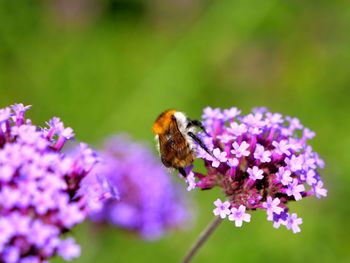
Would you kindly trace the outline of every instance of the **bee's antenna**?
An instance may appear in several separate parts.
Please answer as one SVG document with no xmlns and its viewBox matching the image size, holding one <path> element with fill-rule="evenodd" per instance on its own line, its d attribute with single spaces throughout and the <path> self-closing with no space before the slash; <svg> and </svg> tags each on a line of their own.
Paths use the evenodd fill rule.
<svg viewBox="0 0 350 263">
<path fill-rule="evenodd" d="M 201 121 L 188 119 L 187 129 L 188 128 L 189 128 L 193 126 L 196 127 L 200 128 L 208 137 L 209 135 L 206 131 Z"/>
<path fill-rule="evenodd" d="M 214 157 L 210 150 L 207 147 L 200 138 L 195 135 L 194 133 L 190 132 L 186 133 L 203 149 L 210 155 L 213 157 Z"/>
</svg>

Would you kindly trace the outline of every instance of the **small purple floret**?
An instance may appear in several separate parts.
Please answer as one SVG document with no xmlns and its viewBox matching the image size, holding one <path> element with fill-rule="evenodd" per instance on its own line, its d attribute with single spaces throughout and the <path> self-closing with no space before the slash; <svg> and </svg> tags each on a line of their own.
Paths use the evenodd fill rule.
<svg viewBox="0 0 350 263">
<path fill-rule="evenodd" d="M 246 207 L 242 205 L 241 205 L 237 208 L 235 207 L 231 208 L 231 213 L 228 218 L 230 221 L 234 221 L 236 227 L 241 227 L 243 223 L 243 221 L 248 222 L 250 222 L 251 215 L 247 213 L 245 213 L 246 209 Z"/>
<path fill-rule="evenodd" d="M 250 145 L 245 141 L 244 141 L 240 144 L 239 144 L 236 142 L 235 142 L 232 144 L 233 150 L 230 152 L 238 158 L 239 158 L 243 156 L 248 156 L 250 155 L 250 151 L 249 153 L 248 149 Z"/>
<path fill-rule="evenodd" d="M 272 199 L 271 195 L 270 197 L 269 195 L 266 200 L 266 202 L 262 203 L 262 207 L 265 208 L 268 216 L 268 220 L 272 220 L 273 219 L 273 215 L 274 213 L 278 215 L 280 215 L 283 210 L 284 210 L 283 208 L 279 206 L 280 202 L 279 198 Z"/>
<path fill-rule="evenodd" d="M 298 214 L 294 213 L 290 215 L 289 215 L 287 219 L 286 225 L 287 229 L 289 229 L 293 231 L 293 233 L 297 233 L 301 231 L 299 225 L 302 224 L 302 219 L 297 217 L 297 215 Z"/>
<path fill-rule="evenodd" d="M 196 185 L 195 177 L 193 172 L 192 171 L 187 175 L 186 179 L 187 185 L 188 183 L 187 191 L 191 191 L 191 190 L 195 189 Z"/>
<path fill-rule="evenodd" d="M 213 158 L 212 167 L 213 167 L 217 168 L 220 164 L 222 162 L 226 162 L 227 160 L 226 155 L 227 157 L 227 153 L 225 152 L 220 152 L 222 151 L 218 148 L 216 148 L 213 150 L 213 154 L 215 158 Z"/>
<path fill-rule="evenodd" d="M 223 219 L 227 217 L 226 216 L 230 215 L 231 212 L 229 208 L 230 206 L 230 202 L 227 201 L 223 202 L 219 199 L 217 199 L 214 203 L 214 204 L 216 207 L 213 211 L 213 212 L 215 216 L 219 216 Z"/>
<path fill-rule="evenodd" d="M 259 169 L 259 167 L 258 166 L 254 166 L 253 168 L 248 167 L 247 171 L 249 175 L 249 178 L 255 181 L 255 180 L 259 180 L 263 179 L 264 175 L 263 177 L 263 170 Z"/>
</svg>

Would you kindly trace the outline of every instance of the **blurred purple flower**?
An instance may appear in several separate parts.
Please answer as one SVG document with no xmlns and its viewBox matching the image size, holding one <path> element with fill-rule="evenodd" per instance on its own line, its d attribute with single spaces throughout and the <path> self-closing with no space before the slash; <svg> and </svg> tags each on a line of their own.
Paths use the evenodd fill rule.
<svg viewBox="0 0 350 263">
<path fill-rule="evenodd" d="M 87 216 L 89 212 L 87 204 L 91 196 L 87 195 L 77 196 L 81 181 L 85 177 L 95 164 L 97 160 L 95 155 L 86 145 L 81 144 L 75 156 L 64 155 L 61 150 L 67 140 L 72 139 L 74 135 L 72 128 L 65 128 L 59 118 L 54 118 L 48 122 L 49 127 L 44 129 L 34 126 L 29 119 L 25 119 L 24 114 L 31 107 L 21 104 L 17 104 L 0 110 L 0 258 L 0 262 L 44 262 L 57 254 L 67 260 L 80 256 L 80 249 L 71 237 L 65 240 L 60 238 L 61 234 L 68 232 L 73 226 L 83 221 Z"/>
<path fill-rule="evenodd" d="M 303 221 L 294 214 L 289 214 L 287 205 L 288 201 L 297 201 L 314 194 L 318 198 L 327 196 L 327 191 L 323 186 L 318 170 L 324 168 L 324 163 L 306 142 L 315 136 L 314 132 L 303 126 L 297 118 L 283 117 L 280 113 L 269 113 L 266 108 L 253 109 L 253 113 L 243 116 L 237 108 L 222 110 L 208 107 L 204 109 L 202 122 L 208 134 L 198 133 L 204 143 L 212 152 L 212 157 L 197 144 L 197 157 L 204 161 L 207 172 L 203 174 L 196 172 L 191 168 L 187 172 L 192 175 L 191 185 L 201 189 L 210 189 L 217 186 L 221 188 L 226 198 L 225 204 L 230 204 L 223 207 L 219 198 L 215 203 L 214 215 L 224 217 L 228 216 L 228 220 L 235 221 L 235 225 L 240 227 L 243 221 L 250 222 L 250 215 L 244 211 L 248 210 L 265 209 L 267 213 L 267 219 L 274 222 L 273 226 L 277 228 L 283 225 L 295 233 L 300 232 L 300 225 Z M 231 213 L 227 214 L 226 208 L 230 208 Z"/>
<path fill-rule="evenodd" d="M 93 213 L 91 217 L 95 221 L 108 222 L 116 226 L 138 232 L 144 239 L 155 239 L 160 237 L 169 229 L 179 226 L 187 220 L 189 215 L 185 205 L 185 201 L 182 196 L 181 192 L 181 188 L 176 188 L 173 183 L 171 178 L 155 156 L 152 153 L 149 148 L 143 145 L 132 141 L 126 136 L 116 136 L 106 141 L 105 146 L 101 154 L 102 160 L 86 180 L 89 181 L 91 176 L 106 175 L 110 187 L 118 186 L 118 190 L 119 200 L 110 200 L 106 202 L 101 211 L 97 213 Z M 189 174 L 188 179 L 189 184 L 188 191 L 195 187 L 194 180 Z"/>
</svg>

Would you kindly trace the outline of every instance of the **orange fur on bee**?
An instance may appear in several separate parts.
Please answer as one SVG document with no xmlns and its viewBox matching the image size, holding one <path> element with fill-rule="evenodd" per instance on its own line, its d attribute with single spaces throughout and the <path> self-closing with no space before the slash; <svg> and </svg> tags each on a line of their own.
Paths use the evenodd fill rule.
<svg viewBox="0 0 350 263">
<path fill-rule="evenodd" d="M 165 133 L 167 131 L 172 120 L 172 116 L 174 115 L 176 111 L 174 110 L 167 110 L 165 111 L 159 115 L 154 124 L 152 128 L 153 132 L 158 135 Z"/>
</svg>

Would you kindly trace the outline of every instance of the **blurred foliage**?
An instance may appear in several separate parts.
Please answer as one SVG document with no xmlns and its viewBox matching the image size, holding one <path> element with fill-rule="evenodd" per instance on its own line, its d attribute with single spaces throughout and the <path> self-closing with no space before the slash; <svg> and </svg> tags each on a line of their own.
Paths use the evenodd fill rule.
<svg viewBox="0 0 350 263">
<path fill-rule="evenodd" d="M 346 202 L 350 197 L 349 129 L 350 99 L 350 1 L 254 0 L 241 1 L 159 0 L 80 0 L 20 1 L 0 0 L 0 81 L 1 107 L 16 102 L 34 105 L 29 115 L 37 123 L 42 123 L 53 116 L 60 116 L 66 124 L 74 128 L 78 138 L 97 146 L 107 135 L 124 131 L 131 133 L 136 138 L 154 142 L 150 128 L 157 115 L 166 108 L 177 108 L 198 119 L 204 106 L 223 107 L 237 106 L 247 112 L 253 107 L 265 105 L 273 111 L 301 118 L 302 123 L 317 133 L 312 145 L 326 161 L 327 167 L 322 173 L 330 196 L 322 201 L 312 198 L 293 204 L 293 208 L 304 220 L 301 234 L 295 235 L 283 229 L 275 230 L 260 211 L 253 214 L 251 223 L 238 230 L 229 222 L 224 222 L 199 253 L 193 262 L 262 262 L 350 262 L 350 234 L 348 222 L 350 207 Z M 147 243 L 128 233 L 110 228 L 94 229 L 87 223 L 75 229 L 74 233 L 82 245 L 82 256 L 77 262 L 178 262 L 203 228 L 212 218 L 213 202 L 221 193 L 213 191 L 188 192 L 198 203 L 197 220 L 184 231 L 175 231 L 159 241 Z"/>
</svg>

